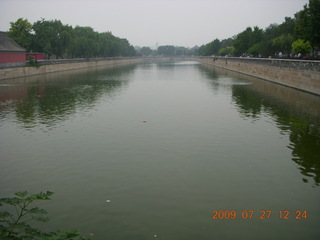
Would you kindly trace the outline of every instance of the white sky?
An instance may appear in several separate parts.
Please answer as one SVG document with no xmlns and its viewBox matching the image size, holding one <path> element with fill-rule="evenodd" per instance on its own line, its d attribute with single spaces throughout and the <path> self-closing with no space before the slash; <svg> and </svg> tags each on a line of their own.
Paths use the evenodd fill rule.
<svg viewBox="0 0 320 240">
<path fill-rule="evenodd" d="M 223 39 L 234 36 L 249 27 L 258 26 L 263 29 L 273 23 L 281 24 L 286 16 L 293 17 L 296 12 L 300 11 L 310 0 L 0 0 L 0 31 L 7 31 L 10 27 L 10 22 L 15 22 L 19 17 L 26 18 L 32 23 L 43 18 L 47 20 L 58 19 L 64 24 L 84 26 L 89 26 L 100 32 L 111 31 L 115 36 L 128 39 L 133 46 L 149 46 L 155 49 L 156 43 L 163 45 L 171 45 L 191 47 L 208 43 L 216 38 Z"/>
</svg>

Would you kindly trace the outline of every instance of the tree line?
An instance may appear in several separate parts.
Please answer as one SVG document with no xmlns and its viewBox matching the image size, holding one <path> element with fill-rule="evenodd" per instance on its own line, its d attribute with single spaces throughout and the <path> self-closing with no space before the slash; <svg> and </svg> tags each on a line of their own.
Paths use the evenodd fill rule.
<svg viewBox="0 0 320 240">
<path fill-rule="evenodd" d="M 180 56 L 197 55 L 198 47 L 196 46 L 192 48 L 187 48 L 182 46 L 166 45 L 160 45 L 162 46 L 158 46 L 157 49 L 152 49 L 149 47 L 141 47 L 143 48 L 137 47 L 136 49 L 138 57 L 139 56 L 165 56 L 167 57 Z"/>
<path fill-rule="evenodd" d="M 26 19 L 20 18 L 15 22 L 10 22 L 11 27 L 8 32 L 8 36 L 18 43 L 21 47 L 25 48 L 27 52 L 43 52 L 49 60 L 51 57 L 60 58 L 82 58 L 128 56 L 135 56 L 136 52 L 134 47 L 125 39 L 114 36 L 111 32 L 105 32 L 101 33 L 94 31 L 94 29 L 90 27 L 72 26 L 63 24 L 60 20 L 49 20 L 41 19 L 32 24 Z"/>
<path fill-rule="evenodd" d="M 232 38 L 222 40 L 216 39 L 211 42 L 201 46 L 198 51 L 198 54 L 203 56 L 216 55 L 244 56 L 267 57 L 271 56 L 286 57 L 299 57 L 308 54 L 316 59 L 318 56 L 318 52 L 320 49 L 320 0 L 311 0 L 310 3 L 305 5 L 303 9 L 295 14 L 293 18 L 286 17 L 284 22 L 280 25 L 276 24 L 272 24 L 264 30 L 256 26 L 252 28 L 248 27 L 242 32 L 236 35 Z"/>
<path fill-rule="evenodd" d="M 320 0 L 311 0 L 308 6 L 307 3 L 303 9 L 295 14 L 293 18 L 289 17 L 285 17 L 285 21 L 280 24 L 272 24 L 265 29 L 257 27 L 247 27 L 245 30 L 231 38 L 221 40 L 216 39 L 199 47 L 187 48 L 171 45 L 159 46 L 156 51 L 146 47 L 141 48 L 138 54 L 148 56 L 152 55 L 169 56 L 194 55 L 205 56 L 219 55 L 222 56 L 236 56 L 271 57 L 303 57 L 309 54 L 309 57 L 318 58 L 320 47 Z"/>
<path fill-rule="evenodd" d="M 16 22 L 11 22 L 11 27 L 8 33 L 9 36 L 28 51 L 39 52 L 44 52 L 47 58 L 55 57 L 58 58 L 84 58 L 105 57 L 128 56 L 185 56 L 190 55 L 209 56 L 213 55 L 228 56 L 281 57 L 301 57 L 309 55 L 309 57 L 318 58 L 320 47 L 320 0 L 310 0 L 310 3 L 305 5 L 303 9 L 295 14 L 293 18 L 289 17 L 285 17 L 285 21 L 280 24 L 272 24 L 265 29 L 257 27 L 247 27 L 245 30 L 231 38 L 221 40 L 216 39 L 199 47 L 188 48 L 180 46 L 168 45 L 160 46 L 155 49 L 148 47 L 138 47 L 134 48 L 127 40 L 115 36 L 110 32 L 97 33 L 91 27 L 71 26 L 62 24 L 59 20 L 49 20 L 42 19 L 32 24 L 26 19 L 19 18 Z"/>
</svg>

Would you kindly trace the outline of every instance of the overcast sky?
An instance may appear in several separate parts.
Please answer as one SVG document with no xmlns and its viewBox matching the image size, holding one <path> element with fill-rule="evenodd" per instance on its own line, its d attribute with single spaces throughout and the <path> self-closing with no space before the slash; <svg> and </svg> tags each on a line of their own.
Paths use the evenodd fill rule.
<svg viewBox="0 0 320 240">
<path fill-rule="evenodd" d="M 286 16 L 293 17 L 295 13 L 303 9 L 308 0 L 0 0 L 0 31 L 7 31 L 10 27 L 10 22 L 14 22 L 19 18 L 26 18 L 32 23 L 43 18 L 47 20 L 61 20 L 63 24 L 85 26 L 89 26 L 100 32 L 111 31 L 115 36 L 128 39 L 133 46 L 148 46 L 155 48 L 156 44 L 163 45 L 171 45 L 191 47 L 208 43 L 216 38 L 223 39 L 234 36 L 249 27 L 257 26 L 263 29 L 273 23 L 281 24 Z"/>
</svg>

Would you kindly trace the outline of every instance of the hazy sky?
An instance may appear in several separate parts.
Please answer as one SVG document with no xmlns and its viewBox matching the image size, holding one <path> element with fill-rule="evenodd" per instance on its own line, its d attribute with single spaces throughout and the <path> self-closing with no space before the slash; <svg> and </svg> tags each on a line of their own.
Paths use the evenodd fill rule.
<svg viewBox="0 0 320 240">
<path fill-rule="evenodd" d="M 43 18 L 50 20 L 56 19 L 73 26 L 89 26 L 100 32 L 111 31 L 115 36 L 128 39 L 133 46 L 149 46 L 154 48 L 156 44 L 163 45 L 174 45 L 190 47 L 205 44 L 216 38 L 222 39 L 234 36 L 249 27 L 258 26 L 264 29 L 272 23 L 282 23 L 286 16 L 293 17 L 295 13 L 303 9 L 308 0 L 0 0 L 0 31 L 7 31 L 10 27 L 10 22 L 15 22 L 19 17 L 26 18 L 32 23 Z"/>
</svg>

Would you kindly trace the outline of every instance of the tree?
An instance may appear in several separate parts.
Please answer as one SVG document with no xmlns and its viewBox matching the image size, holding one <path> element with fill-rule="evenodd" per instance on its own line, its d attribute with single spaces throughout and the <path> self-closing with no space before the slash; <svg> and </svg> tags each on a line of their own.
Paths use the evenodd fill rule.
<svg viewBox="0 0 320 240">
<path fill-rule="evenodd" d="M 234 40 L 235 54 L 238 56 L 247 52 L 248 52 L 249 48 L 253 46 L 255 44 L 262 40 L 263 33 L 262 29 L 261 29 L 256 26 L 253 30 L 251 29 L 253 28 L 249 27 L 244 31 L 240 33 L 236 36 Z"/>
<path fill-rule="evenodd" d="M 111 32 L 99 33 L 95 32 L 97 35 L 97 45 L 93 42 L 90 43 L 91 47 L 92 47 L 91 51 L 95 51 L 96 52 L 95 56 L 102 57 L 106 57 L 125 56 L 134 56 L 136 55 L 136 51 L 132 45 L 131 46 L 129 42 L 127 39 L 123 39 L 113 36 Z M 82 38 L 84 36 L 82 35 L 78 37 Z M 88 54 L 87 57 L 89 56 Z"/>
<path fill-rule="evenodd" d="M 188 55 L 188 49 L 184 47 L 178 46 L 180 47 L 175 47 L 175 55 L 178 56 L 183 56 Z"/>
<path fill-rule="evenodd" d="M 313 49 L 313 53 L 314 53 L 316 48 L 317 50 L 320 46 L 320 1 L 318 0 L 314 0 L 310 1 L 309 6 L 305 5 L 303 10 L 295 14 L 297 20 L 295 28 L 295 32 L 297 36 L 303 40 L 308 41 L 309 41 Z"/>
<path fill-rule="evenodd" d="M 199 50 L 199 54 L 203 56 L 209 56 L 214 54 L 218 54 L 219 49 L 220 51 L 221 45 L 220 40 L 218 39 L 216 39 L 211 42 L 205 45 L 201 46 Z"/>
<path fill-rule="evenodd" d="M 199 55 L 199 47 L 197 46 L 195 46 L 189 49 L 188 50 L 188 54 L 191 55 Z"/>
<path fill-rule="evenodd" d="M 148 56 L 152 55 L 153 52 L 151 48 L 149 47 L 143 47 L 140 49 L 140 53 L 141 52 L 143 56 Z"/>
<path fill-rule="evenodd" d="M 210 55 L 217 54 L 220 48 L 220 40 L 218 39 L 216 39 L 214 40 L 208 44 L 207 45 L 207 54 Z"/>
<path fill-rule="evenodd" d="M 166 45 L 164 46 L 159 46 L 157 50 L 158 50 L 158 54 L 160 55 L 167 56 L 174 56 L 175 54 L 175 47 L 172 45 Z"/>
<path fill-rule="evenodd" d="M 66 51 L 71 41 L 71 33 L 72 29 L 70 26 L 64 25 L 58 20 L 53 20 L 49 21 L 42 19 L 33 24 L 33 29 L 35 33 L 33 40 L 33 50 L 46 53 L 49 59 L 52 55 L 56 55 L 56 58 L 63 57 L 63 55 Z"/>
<path fill-rule="evenodd" d="M 218 52 L 218 54 L 223 56 L 228 55 L 233 55 L 234 51 L 234 47 L 232 46 L 226 46 L 228 47 L 221 48 Z"/>
<path fill-rule="evenodd" d="M 129 41 L 126 39 L 122 39 L 118 38 L 117 41 L 119 42 L 120 48 L 120 54 L 118 55 L 123 56 L 133 56 L 135 55 L 135 51 L 134 47 L 130 45 Z"/>
<path fill-rule="evenodd" d="M 285 17 L 285 21 L 277 27 L 277 36 L 284 34 L 292 34 L 290 35 L 294 36 L 294 29 L 296 24 L 296 20 L 295 18 Z"/>
<path fill-rule="evenodd" d="M 10 209 L 6 208 L 6 211 L 0 211 L 0 239 L 11 240 L 71 240 L 89 240 L 89 238 L 83 237 L 76 231 L 64 230 L 59 230 L 55 232 L 47 233 L 35 228 L 30 225 L 30 221 L 47 222 L 49 219 L 46 217 L 47 213 L 45 210 L 37 207 L 31 207 L 32 203 L 39 200 L 49 200 L 53 193 L 49 191 L 45 192 L 41 192 L 37 194 L 29 194 L 27 191 L 15 193 L 15 197 L 9 198 L 0 198 L 0 206 L 8 205 L 12 207 L 14 211 L 10 211 Z"/>
<path fill-rule="evenodd" d="M 10 22 L 11 27 L 10 28 L 8 32 L 8 36 L 11 38 L 22 47 L 25 48 L 28 53 L 31 49 L 32 33 L 31 35 L 32 29 L 32 24 L 26 19 L 20 18 L 15 22 Z"/>
<path fill-rule="evenodd" d="M 300 39 L 296 40 L 296 41 L 292 43 L 292 49 L 294 53 L 308 54 L 309 53 L 312 51 L 312 47 L 310 43 L 307 41 L 301 40 L 303 39 Z"/>
<path fill-rule="evenodd" d="M 257 43 L 253 45 L 248 49 L 248 53 L 253 56 L 256 57 L 259 55 L 259 43 Z"/>
<path fill-rule="evenodd" d="M 292 44 L 294 41 L 294 39 L 292 35 L 290 34 L 283 34 L 277 37 L 272 39 L 272 44 L 274 48 L 278 52 L 282 52 L 289 53 L 291 52 Z"/>
<path fill-rule="evenodd" d="M 73 34 L 74 36 L 72 40 L 72 55 L 75 57 L 82 58 L 86 58 L 95 57 L 98 55 L 99 47 L 99 38 L 98 33 L 94 31 L 92 27 L 85 27 L 77 26 L 74 28 L 74 32 Z M 100 46 L 101 48 L 101 44 L 100 42 Z"/>
<path fill-rule="evenodd" d="M 100 33 L 98 36 L 98 56 L 101 57 L 106 57 L 111 56 L 111 44 L 113 40 L 112 40 L 114 37 L 111 32 L 103 32 L 105 33 Z"/>
</svg>

